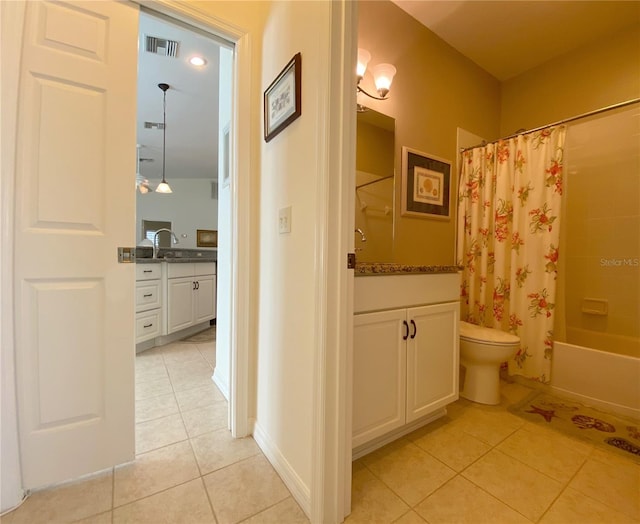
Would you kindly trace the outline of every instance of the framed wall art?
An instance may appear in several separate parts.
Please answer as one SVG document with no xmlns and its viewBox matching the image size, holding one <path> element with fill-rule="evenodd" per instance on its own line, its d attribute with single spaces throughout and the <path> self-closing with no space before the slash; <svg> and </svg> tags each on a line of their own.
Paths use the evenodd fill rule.
<svg viewBox="0 0 640 524">
<path fill-rule="evenodd" d="M 267 143 L 287 127 L 291 123 L 301 115 L 301 54 L 297 53 L 264 92 L 264 138 Z"/>
<path fill-rule="evenodd" d="M 203 230 L 197 229 L 197 247 L 217 247 L 217 239 L 218 235 L 216 230 Z"/>
<path fill-rule="evenodd" d="M 401 215 L 424 218 L 450 219 L 451 169 L 451 163 L 446 160 L 402 146 L 402 186 Z"/>
</svg>

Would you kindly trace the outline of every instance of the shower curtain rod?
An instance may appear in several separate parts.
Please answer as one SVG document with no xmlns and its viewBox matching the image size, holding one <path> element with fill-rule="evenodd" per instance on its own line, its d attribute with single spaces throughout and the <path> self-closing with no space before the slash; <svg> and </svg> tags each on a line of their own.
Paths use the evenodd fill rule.
<svg viewBox="0 0 640 524">
<path fill-rule="evenodd" d="M 571 117 L 549 124 L 529 130 L 524 130 L 515 133 L 503 138 L 469 147 L 464 148 L 460 148 L 460 153 L 470 150 L 503 140 L 510 139 L 522 134 L 526 134 L 542 130 L 551 127 L 571 122 L 577 120 L 595 115 L 604 112 L 620 108 L 640 102 L 640 98 L 636 98 L 622 102 Z"/>
</svg>

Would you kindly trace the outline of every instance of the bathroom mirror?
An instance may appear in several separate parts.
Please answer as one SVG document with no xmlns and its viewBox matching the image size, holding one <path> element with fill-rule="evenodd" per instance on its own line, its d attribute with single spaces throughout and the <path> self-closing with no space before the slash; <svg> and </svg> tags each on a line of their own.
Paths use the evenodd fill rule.
<svg viewBox="0 0 640 524">
<path fill-rule="evenodd" d="M 395 168 L 395 119 L 360 105 L 357 118 L 356 165 L 355 218 L 355 227 L 363 233 L 355 233 L 356 260 L 363 262 L 388 262 L 393 260 Z"/>
</svg>

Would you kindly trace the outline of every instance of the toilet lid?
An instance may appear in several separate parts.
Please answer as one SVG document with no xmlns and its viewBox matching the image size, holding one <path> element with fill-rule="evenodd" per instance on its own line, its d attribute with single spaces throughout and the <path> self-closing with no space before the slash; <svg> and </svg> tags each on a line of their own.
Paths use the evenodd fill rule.
<svg viewBox="0 0 640 524">
<path fill-rule="evenodd" d="M 460 331 L 460 336 L 465 339 L 483 343 L 502 344 L 517 344 L 521 341 L 518 336 L 496 329 L 479 326 L 463 321 L 459 321 Z"/>
</svg>

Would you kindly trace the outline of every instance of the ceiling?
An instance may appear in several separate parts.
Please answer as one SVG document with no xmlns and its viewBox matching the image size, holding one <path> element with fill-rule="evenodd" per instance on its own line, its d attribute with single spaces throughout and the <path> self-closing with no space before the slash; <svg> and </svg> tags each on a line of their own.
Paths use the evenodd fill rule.
<svg viewBox="0 0 640 524">
<path fill-rule="evenodd" d="M 544 1 L 538 0 L 502 1 L 469 0 L 463 1 L 391 0 L 397 5 L 416 19 L 454 48 L 502 82 L 556 57 L 627 27 L 640 23 L 640 1 Z"/>
<path fill-rule="evenodd" d="M 218 146 L 219 43 L 213 39 L 144 13 L 140 13 L 137 106 L 137 141 L 140 146 L 140 156 L 143 160 L 140 164 L 140 173 L 155 187 L 162 177 L 162 144 L 163 138 L 161 129 L 144 129 L 145 121 L 159 123 L 163 122 L 163 93 L 157 84 L 166 82 L 170 87 L 166 94 L 166 177 L 168 182 L 178 178 L 217 178 Z M 163 56 L 145 51 L 145 35 L 179 41 L 177 58 Z M 194 55 L 200 55 L 208 61 L 204 67 L 196 68 L 188 63 L 188 59 Z"/>
</svg>

